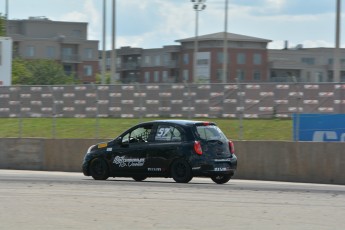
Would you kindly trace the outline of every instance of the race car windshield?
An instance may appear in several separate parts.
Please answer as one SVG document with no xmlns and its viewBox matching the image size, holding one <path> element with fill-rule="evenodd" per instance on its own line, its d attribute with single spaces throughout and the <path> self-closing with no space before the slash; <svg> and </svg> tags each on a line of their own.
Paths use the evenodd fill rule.
<svg viewBox="0 0 345 230">
<path fill-rule="evenodd" d="M 227 140 L 226 136 L 223 133 L 217 126 L 211 125 L 207 125 L 209 126 L 198 126 L 196 127 L 197 133 L 200 139 L 208 141 L 211 140 Z"/>
</svg>

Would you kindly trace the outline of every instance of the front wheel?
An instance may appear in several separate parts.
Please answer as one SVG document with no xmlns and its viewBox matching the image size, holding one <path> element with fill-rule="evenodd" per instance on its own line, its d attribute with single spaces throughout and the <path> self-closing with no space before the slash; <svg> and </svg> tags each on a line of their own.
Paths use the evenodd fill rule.
<svg viewBox="0 0 345 230">
<path fill-rule="evenodd" d="M 223 175 L 213 176 L 211 177 L 212 181 L 213 181 L 218 184 L 222 184 L 226 183 L 231 179 L 232 175 L 228 174 L 229 175 Z"/>
<path fill-rule="evenodd" d="M 171 167 L 171 175 L 175 182 L 180 183 L 188 183 L 193 178 L 192 173 L 191 167 L 189 165 L 185 160 L 178 160 L 174 161 Z"/>
<path fill-rule="evenodd" d="M 96 180 L 106 180 L 109 176 L 109 171 L 108 167 L 106 163 L 103 159 L 97 158 L 96 158 L 92 160 L 90 164 L 90 175 Z"/>
</svg>

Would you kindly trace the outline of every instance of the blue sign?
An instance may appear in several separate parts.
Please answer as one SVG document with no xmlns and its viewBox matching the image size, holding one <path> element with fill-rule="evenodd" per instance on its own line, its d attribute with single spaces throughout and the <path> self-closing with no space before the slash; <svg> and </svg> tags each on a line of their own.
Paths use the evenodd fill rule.
<svg viewBox="0 0 345 230">
<path fill-rule="evenodd" d="M 345 142 L 345 114 L 293 114 L 293 126 L 294 140 L 304 141 L 325 142 Z"/>
</svg>

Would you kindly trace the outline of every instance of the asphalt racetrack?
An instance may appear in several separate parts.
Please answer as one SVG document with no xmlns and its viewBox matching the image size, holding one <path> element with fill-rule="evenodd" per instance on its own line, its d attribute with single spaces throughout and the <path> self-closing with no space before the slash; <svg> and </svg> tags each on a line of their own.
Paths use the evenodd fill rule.
<svg viewBox="0 0 345 230">
<path fill-rule="evenodd" d="M 345 229 L 345 186 L 257 181 L 233 180 L 223 185 L 218 185 L 206 178 L 194 178 L 189 184 L 177 184 L 172 179 L 156 178 L 149 178 L 142 182 L 136 182 L 129 178 L 112 178 L 105 181 L 96 181 L 79 173 L 4 170 L 0 170 L 0 229 L 7 230 L 23 229 L 27 230 L 72 229 L 100 229 L 104 230 L 125 229 L 208 229 L 216 230 L 221 229 L 294 229 L 313 230 L 320 229 L 341 230 Z"/>
</svg>

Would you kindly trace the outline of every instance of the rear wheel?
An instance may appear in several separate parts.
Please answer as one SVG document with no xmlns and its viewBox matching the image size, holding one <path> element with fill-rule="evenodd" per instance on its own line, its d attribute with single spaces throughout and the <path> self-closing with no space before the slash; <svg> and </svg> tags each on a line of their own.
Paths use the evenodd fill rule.
<svg viewBox="0 0 345 230">
<path fill-rule="evenodd" d="M 90 175 L 96 180 L 106 180 L 109 176 L 109 171 L 108 167 L 106 163 L 103 159 L 97 158 L 96 158 L 92 160 L 90 164 Z"/>
<path fill-rule="evenodd" d="M 213 176 L 211 177 L 212 181 L 213 181 L 218 184 L 222 184 L 226 183 L 231 179 L 232 175 L 228 174 L 227 175 L 223 175 Z"/>
<path fill-rule="evenodd" d="M 171 175 L 175 182 L 180 183 L 187 183 L 193 178 L 192 173 L 191 167 L 189 165 L 185 160 L 178 160 L 174 161 L 171 167 Z"/>
<path fill-rule="evenodd" d="M 136 181 L 139 181 L 137 182 L 145 180 L 147 177 L 145 176 L 135 176 L 131 177 Z"/>
</svg>

